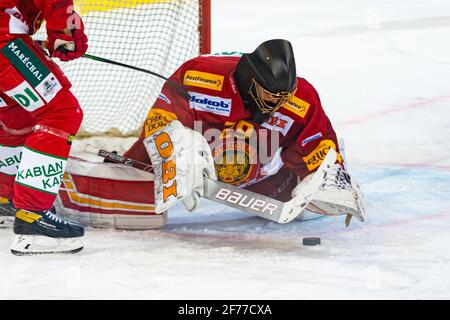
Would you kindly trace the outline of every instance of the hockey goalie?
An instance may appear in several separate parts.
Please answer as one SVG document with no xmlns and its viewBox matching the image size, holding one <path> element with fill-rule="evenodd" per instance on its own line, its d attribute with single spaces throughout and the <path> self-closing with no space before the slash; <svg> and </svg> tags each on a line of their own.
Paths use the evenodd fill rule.
<svg viewBox="0 0 450 320">
<path fill-rule="evenodd" d="M 362 192 L 347 170 L 336 134 L 322 107 L 318 94 L 311 84 L 296 75 L 296 67 L 291 44 L 285 40 L 276 39 L 264 42 L 250 54 L 228 54 L 200 56 L 186 62 L 169 78 L 148 114 L 139 139 L 121 158 L 146 164 L 152 170 L 143 170 L 122 164 L 105 162 L 95 163 L 73 158 L 69 162 L 57 203 L 58 212 L 86 225 L 127 229 L 141 229 L 160 228 L 166 224 L 168 210 L 181 201 L 189 212 L 198 208 L 201 198 L 211 191 L 205 181 L 217 181 L 234 189 L 221 189 L 222 203 L 239 208 L 258 211 L 270 218 L 275 211 L 270 199 L 277 203 L 287 204 L 294 199 L 302 199 L 288 211 L 295 217 L 301 217 L 304 208 L 315 213 L 325 215 L 347 215 L 347 225 L 353 215 L 362 222 L 365 218 Z M 322 169 L 322 164 L 332 150 L 334 157 L 326 169 Z M 304 193 L 308 186 L 316 185 L 306 197 Z M 189 100 L 182 94 L 181 87 L 189 94 Z M 241 192 L 232 190 L 242 190 L 246 196 L 238 196 Z M 229 195 L 237 195 L 231 201 Z M 278 222 L 292 221 L 287 219 Z"/>
</svg>

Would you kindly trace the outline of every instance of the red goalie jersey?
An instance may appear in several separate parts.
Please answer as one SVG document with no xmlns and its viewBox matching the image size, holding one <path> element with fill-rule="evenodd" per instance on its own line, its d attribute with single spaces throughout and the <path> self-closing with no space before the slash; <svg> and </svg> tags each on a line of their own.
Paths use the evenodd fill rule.
<svg viewBox="0 0 450 320">
<path fill-rule="evenodd" d="M 210 144 L 216 164 L 216 172 L 219 179 L 283 201 L 290 199 L 292 189 L 297 185 L 298 177 L 302 179 L 317 169 L 329 148 L 339 150 L 336 134 L 322 107 L 318 94 L 312 85 L 302 78 L 297 78 L 297 89 L 294 96 L 274 112 L 266 122 L 259 124 L 252 121 L 250 111 L 246 108 L 238 89 L 234 75 L 240 55 L 207 55 L 193 59 L 185 63 L 171 76 L 170 80 L 183 86 L 189 93 L 191 97 L 189 101 L 180 94 L 180 89 L 169 83 L 165 84 L 159 97 L 149 112 L 140 138 L 125 156 L 149 163 L 149 159 L 142 140 L 168 124 L 172 120 L 177 119 L 185 126 L 202 132 Z M 230 131 L 243 135 L 250 139 L 240 140 L 227 140 Z M 253 134 L 257 139 L 249 138 Z M 343 162 L 339 155 L 338 161 Z"/>
</svg>

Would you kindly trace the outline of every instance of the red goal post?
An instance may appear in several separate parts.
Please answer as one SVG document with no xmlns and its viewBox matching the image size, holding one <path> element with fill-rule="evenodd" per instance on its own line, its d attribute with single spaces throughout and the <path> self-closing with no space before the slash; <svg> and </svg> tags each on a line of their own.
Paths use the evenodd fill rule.
<svg viewBox="0 0 450 320">
<path fill-rule="evenodd" d="M 201 45 L 201 49 L 200 54 L 207 54 L 211 53 L 211 0 L 199 0 L 201 9 L 200 20 L 200 25 Z"/>
</svg>

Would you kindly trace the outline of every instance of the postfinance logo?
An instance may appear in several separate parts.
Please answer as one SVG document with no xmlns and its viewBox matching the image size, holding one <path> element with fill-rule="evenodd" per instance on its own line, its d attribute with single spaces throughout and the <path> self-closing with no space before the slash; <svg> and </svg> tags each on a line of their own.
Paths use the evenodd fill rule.
<svg viewBox="0 0 450 320">
<path fill-rule="evenodd" d="M 217 91 L 222 91 L 224 80 L 224 76 L 220 75 L 203 72 L 192 70 L 188 70 L 184 76 L 183 85 L 185 85 L 204 88 Z"/>
<path fill-rule="evenodd" d="M 283 105 L 283 109 L 284 108 L 303 118 L 305 118 L 306 114 L 309 109 L 310 105 L 309 103 L 295 96 L 288 101 L 288 102 Z"/>
</svg>

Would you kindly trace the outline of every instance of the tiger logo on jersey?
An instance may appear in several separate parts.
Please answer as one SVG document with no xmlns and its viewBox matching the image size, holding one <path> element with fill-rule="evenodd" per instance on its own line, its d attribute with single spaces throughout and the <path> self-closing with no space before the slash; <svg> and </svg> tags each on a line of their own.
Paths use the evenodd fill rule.
<svg viewBox="0 0 450 320">
<path fill-rule="evenodd" d="M 215 164 L 216 174 L 219 181 L 237 186 L 250 182 L 257 177 L 260 169 L 260 165 L 258 162 L 256 149 L 246 142 L 237 140 L 232 141 L 226 141 L 222 144 L 217 146 L 212 152 Z"/>
</svg>

